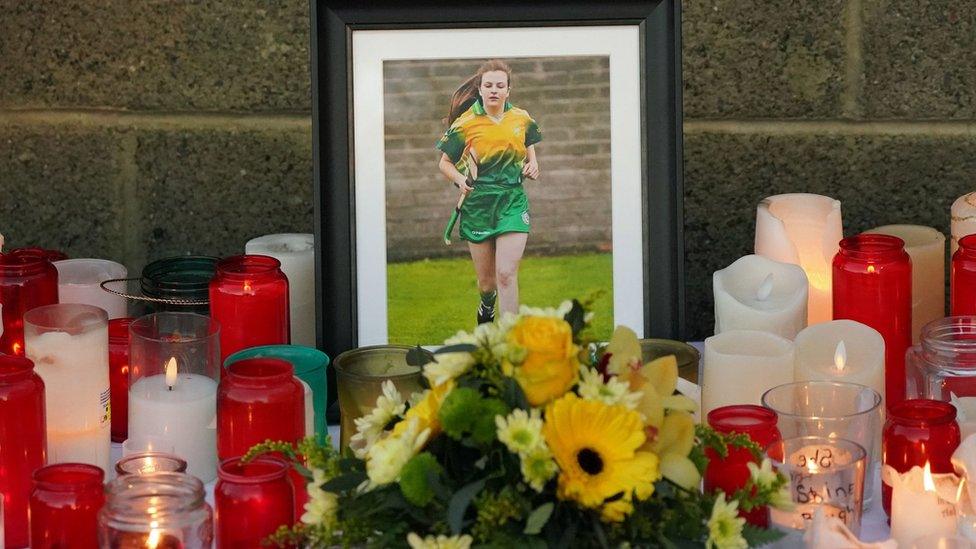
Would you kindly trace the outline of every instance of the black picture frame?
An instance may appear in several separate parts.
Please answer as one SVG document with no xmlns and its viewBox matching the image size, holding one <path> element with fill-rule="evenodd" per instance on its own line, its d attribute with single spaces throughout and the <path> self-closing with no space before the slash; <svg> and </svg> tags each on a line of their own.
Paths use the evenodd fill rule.
<svg viewBox="0 0 976 549">
<path fill-rule="evenodd" d="M 443 28 L 578 26 L 583 25 L 639 25 L 642 73 L 642 160 L 644 276 L 644 336 L 677 339 L 684 333 L 684 312 L 682 222 L 682 133 L 680 47 L 680 0 L 653 0 L 610 2 L 573 0 L 521 2 L 504 1 L 473 4 L 424 0 L 311 0 L 311 44 L 313 141 L 317 295 L 317 335 L 319 347 L 333 357 L 357 346 L 357 294 L 351 66 L 352 31 L 360 30 Z"/>
</svg>

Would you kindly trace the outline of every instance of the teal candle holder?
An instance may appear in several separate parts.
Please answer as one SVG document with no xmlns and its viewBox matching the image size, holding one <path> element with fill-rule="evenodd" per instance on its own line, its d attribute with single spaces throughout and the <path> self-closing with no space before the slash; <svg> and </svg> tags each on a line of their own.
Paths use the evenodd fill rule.
<svg viewBox="0 0 976 549">
<path fill-rule="evenodd" d="M 297 345 L 278 344 L 252 347 L 238 351 L 228 356 L 224 363 L 225 368 L 231 364 L 244 359 L 261 357 L 282 359 L 292 364 L 295 376 L 305 382 L 311 387 L 313 395 L 314 421 L 314 428 L 316 439 L 323 444 L 328 430 L 326 420 L 326 416 L 328 392 L 327 373 L 330 363 L 330 359 L 328 355 L 318 349 Z"/>
</svg>

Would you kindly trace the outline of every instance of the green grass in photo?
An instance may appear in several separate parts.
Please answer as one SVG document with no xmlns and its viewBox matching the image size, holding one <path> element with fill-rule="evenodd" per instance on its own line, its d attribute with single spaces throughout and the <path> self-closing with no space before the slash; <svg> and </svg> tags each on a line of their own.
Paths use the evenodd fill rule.
<svg viewBox="0 0 976 549">
<path fill-rule="evenodd" d="M 469 331 L 474 328 L 479 297 L 473 265 L 470 257 L 447 259 L 431 259 L 389 264 L 387 268 L 389 342 L 410 345 L 418 344 L 429 345 L 440 344 L 459 330 Z M 574 298 L 583 300 L 599 294 L 591 306 L 595 316 L 591 325 L 591 336 L 601 340 L 608 340 L 613 329 L 612 256 L 606 252 L 568 255 L 524 257 L 519 270 L 520 302 L 532 306 L 556 306 L 564 300 Z"/>
</svg>

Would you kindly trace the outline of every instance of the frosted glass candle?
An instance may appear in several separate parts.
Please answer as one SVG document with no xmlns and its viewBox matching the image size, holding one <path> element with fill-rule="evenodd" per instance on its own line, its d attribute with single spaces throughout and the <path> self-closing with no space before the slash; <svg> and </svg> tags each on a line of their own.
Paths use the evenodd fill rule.
<svg viewBox="0 0 976 549">
<path fill-rule="evenodd" d="M 208 317 L 192 313 L 161 312 L 139 318 L 130 325 L 130 368 L 128 436 L 137 439 L 143 437 L 162 438 L 172 443 L 172 453 L 186 460 L 188 473 L 207 483 L 216 477 L 217 460 L 216 443 L 216 396 L 220 372 L 219 325 Z"/>
<path fill-rule="evenodd" d="M 95 465 L 106 471 L 110 470 L 110 437 L 111 427 L 108 358 L 108 319 L 105 311 L 94 306 L 81 304 L 53 304 L 32 309 L 24 315 L 25 348 L 27 357 L 35 362 L 35 370 L 45 382 L 48 464 L 75 462 Z"/>
<path fill-rule="evenodd" d="M 125 266 L 110 260 L 85 258 L 56 261 L 53 265 L 58 269 L 59 297 L 59 303 L 81 303 L 95 306 L 106 310 L 109 319 L 127 317 L 127 306 L 126 299 L 118 295 L 104 290 L 100 287 L 101 283 L 107 280 L 124 278 L 128 275 Z"/>
<path fill-rule="evenodd" d="M 715 306 L 715 335 L 732 329 L 766 331 L 792 340 L 807 324 L 807 279 L 803 269 L 796 265 L 778 262 L 758 255 L 747 255 L 735 261 L 728 267 L 713 273 L 713 290 Z"/>
<path fill-rule="evenodd" d="M 794 381 L 794 345 L 792 341 L 777 335 L 765 332 L 742 330 L 730 330 L 706 339 L 704 343 L 704 355 L 701 406 L 701 413 L 704 418 L 713 409 L 724 406 L 738 404 L 750 404 L 761 405 L 761 397 L 767 389 Z"/>
<path fill-rule="evenodd" d="M 918 344 L 922 327 L 928 322 L 945 317 L 945 236 L 939 231 L 931 227 L 904 224 L 882 226 L 865 232 L 893 235 L 905 241 L 905 249 L 911 258 L 912 270 L 912 336 L 913 344 Z"/>
<path fill-rule="evenodd" d="M 829 197 L 813 194 L 795 193 L 770 196 L 760 202 L 757 211 L 755 242 L 755 253 L 777 261 L 800 265 L 805 272 L 808 280 L 808 325 L 832 320 L 832 261 L 838 250 L 843 234 L 840 202 Z"/>
<path fill-rule="evenodd" d="M 951 207 L 951 221 L 950 225 L 951 235 L 951 242 L 950 257 L 958 248 L 958 242 L 961 238 L 970 234 L 976 234 L 976 191 L 959 197 Z"/>
<path fill-rule="evenodd" d="M 289 282 L 289 299 L 291 344 L 316 347 L 315 324 L 314 242 L 314 236 L 310 234 L 283 233 L 267 235 L 255 238 L 246 243 L 245 253 L 271 256 L 279 260 L 281 268 Z"/>
<path fill-rule="evenodd" d="M 873 389 L 884 398 L 885 393 L 885 379 L 884 372 L 885 350 L 884 339 L 878 331 L 862 323 L 851 320 L 836 320 L 807 327 L 796 336 L 795 343 L 795 381 L 839 381 L 860 384 Z"/>
</svg>

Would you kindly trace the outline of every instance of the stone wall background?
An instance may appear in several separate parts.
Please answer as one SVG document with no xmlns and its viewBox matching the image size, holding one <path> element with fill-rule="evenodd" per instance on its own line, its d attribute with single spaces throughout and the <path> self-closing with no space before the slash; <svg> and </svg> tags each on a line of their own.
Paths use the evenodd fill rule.
<svg viewBox="0 0 976 549">
<path fill-rule="evenodd" d="M 273 231 L 312 231 L 312 204 L 307 1 L 202 3 L 54 0 L 0 0 L 0 228 L 12 246 L 39 245 L 61 248 L 74 257 L 97 256 L 120 260 L 136 273 L 150 259 L 189 251 L 224 255 L 241 251 L 247 238 Z M 689 338 L 699 339 L 711 333 L 711 273 L 751 250 L 755 203 L 770 193 L 806 191 L 828 194 L 841 200 L 847 234 L 885 223 L 904 222 L 927 224 L 948 232 L 949 206 L 956 197 L 973 189 L 976 163 L 976 4 L 962 0 L 686 0 L 683 5 L 685 257 Z"/>
</svg>

